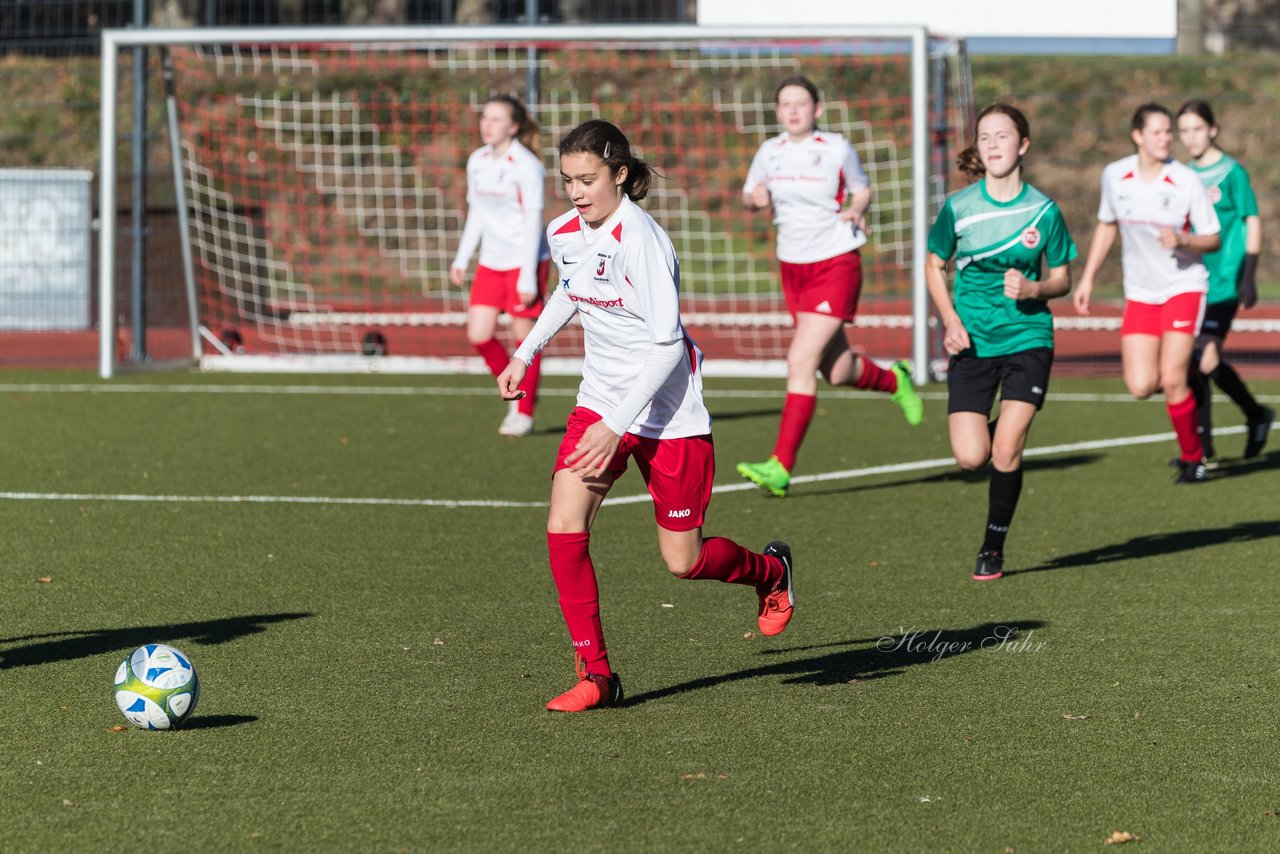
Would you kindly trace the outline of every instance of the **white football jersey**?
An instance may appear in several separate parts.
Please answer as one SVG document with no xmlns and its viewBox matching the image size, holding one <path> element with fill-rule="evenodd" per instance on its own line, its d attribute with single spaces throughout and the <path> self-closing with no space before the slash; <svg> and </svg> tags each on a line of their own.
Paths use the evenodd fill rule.
<svg viewBox="0 0 1280 854">
<path fill-rule="evenodd" d="M 852 251 L 866 243 L 866 235 L 850 223 L 840 221 L 839 216 L 848 195 L 869 187 L 869 181 L 853 146 L 842 135 L 816 131 L 800 143 L 792 142 L 786 132 L 763 143 L 752 161 L 742 192 L 749 193 L 762 183 L 769 189 L 777 231 L 777 255 L 779 260 L 790 263 L 814 263 Z"/>
<path fill-rule="evenodd" d="M 673 343 L 682 350 L 679 362 L 650 401 L 629 424 L 615 425 L 628 432 L 651 438 L 678 438 L 710 434 L 710 417 L 702 398 L 702 353 L 683 329 L 679 309 L 679 266 L 670 238 L 649 214 L 624 195 L 616 212 L 598 229 L 589 228 L 575 209 L 558 217 L 546 228 L 552 257 L 559 269 L 559 281 L 534 329 L 514 354 L 527 363 L 575 314 L 583 326 L 585 354 L 577 404 L 600 414 L 611 427 L 610 415 L 640 378 L 645 357 L 652 346 Z"/>
<path fill-rule="evenodd" d="M 488 268 L 501 271 L 519 268 L 521 273 L 517 288 L 524 292 L 536 291 L 536 268 L 539 261 L 548 257 L 542 217 L 544 203 L 546 170 L 540 159 L 517 140 L 512 140 L 506 152 L 500 156 L 494 155 L 492 146 L 486 145 L 473 152 L 467 162 L 467 219 L 453 267 L 467 267 L 478 243 L 480 247 L 479 263 Z"/>
<path fill-rule="evenodd" d="M 1166 162 L 1155 180 L 1145 183 L 1139 176 L 1138 154 L 1134 154 L 1105 166 L 1101 181 L 1101 199 L 1097 217 L 1100 222 L 1117 224 L 1122 242 L 1123 289 L 1127 300 L 1157 304 L 1183 293 L 1202 293 L 1208 290 L 1208 272 L 1200 253 L 1185 248 L 1169 250 L 1160 244 L 1159 235 L 1164 228 L 1204 235 L 1220 232 L 1219 221 L 1202 182 L 1191 169 L 1175 161 Z"/>
</svg>

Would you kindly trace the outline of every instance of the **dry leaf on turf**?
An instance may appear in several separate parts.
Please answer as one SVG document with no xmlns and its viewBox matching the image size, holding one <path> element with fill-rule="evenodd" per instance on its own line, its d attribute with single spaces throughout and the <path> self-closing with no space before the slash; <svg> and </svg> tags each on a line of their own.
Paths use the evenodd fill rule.
<svg viewBox="0 0 1280 854">
<path fill-rule="evenodd" d="M 115 725 L 110 728 L 110 732 L 116 733 L 125 731 L 126 727 L 122 725 Z"/>
<path fill-rule="evenodd" d="M 40 583 L 52 583 L 52 576 L 43 576 L 36 579 Z"/>
<path fill-rule="evenodd" d="M 1132 842 L 1137 843 L 1142 842 L 1139 837 L 1127 831 L 1115 831 L 1105 840 L 1105 844 L 1110 845 L 1123 844 Z"/>
<path fill-rule="evenodd" d="M 1066 720 L 1086 720 L 1090 719 L 1090 715 L 1076 715 L 1064 713 L 1060 716 Z"/>
</svg>

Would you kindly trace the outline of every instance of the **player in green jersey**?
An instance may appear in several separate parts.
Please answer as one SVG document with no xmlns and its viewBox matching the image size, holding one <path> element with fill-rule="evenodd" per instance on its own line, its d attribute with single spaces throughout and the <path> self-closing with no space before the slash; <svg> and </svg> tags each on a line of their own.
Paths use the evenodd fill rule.
<svg viewBox="0 0 1280 854">
<path fill-rule="evenodd" d="M 1250 309 L 1257 301 L 1256 273 L 1261 243 L 1261 226 L 1256 198 L 1245 169 L 1217 146 L 1218 129 L 1211 106 L 1205 101 L 1192 99 L 1184 103 L 1177 112 L 1178 138 L 1191 156 L 1190 166 L 1204 182 L 1221 224 L 1222 248 L 1203 257 L 1209 272 L 1209 290 L 1197 345 L 1198 357 L 1193 359 L 1192 388 L 1197 396 L 1199 427 L 1206 460 L 1215 456 L 1212 433 L 1210 379 L 1233 400 L 1247 420 L 1245 458 L 1258 456 L 1265 445 L 1276 411 L 1258 403 L 1223 354 L 1223 345 L 1238 308 Z"/>
<path fill-rule="evenodd" d="M 972 577 L 977 580 L 999 579 L 1003 573 L 1005 540 L 1022 488 L 1022 455 L 1034 416 L 1044 403 L 1053 357 L 1053 321 L 1046 300 L 1067 294 L 1071 287 L 1069 262 L 1078 254 L 1056 202 L 1022 179 L 1022 159 L 1031 144 L 1028 121 L 1017 108 L 996 102 L 979 113 L 975 143 L 960 154 L 958 167 L 977 182 L 949 197 L 929 233 L 926 277 L 929 291 L 945 328 L 944 346 L 951 355 L 948 374 L 950 440 L 956 461 L 963 470 L 977 470 L 992 461 L 987 528 Z M 1000 417 L 988 423 L 997 390 L 1001 393 Z M 948 284 L 948 264 L 955 259 L 954 302 Z"/>
</svg>

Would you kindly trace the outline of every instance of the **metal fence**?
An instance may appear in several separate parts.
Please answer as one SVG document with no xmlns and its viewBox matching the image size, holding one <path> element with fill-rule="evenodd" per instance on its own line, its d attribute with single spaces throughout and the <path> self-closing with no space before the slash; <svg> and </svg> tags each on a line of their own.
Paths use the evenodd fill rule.
<svg viewBox="0 0 1280 854">
<path fill-rule="evenodd" d="M 193 26 L 279 25 L 494 23 L 677 23 L 696 20 L 696 0 L 155 0 L 138 3 L 134 0 L 0 0 L 0 52 L 56 56 L 97 53 L 101 29 L 130 26 L 135 18 L 135 6 L 139 4 L 149 25 L 162 27 Z"/>
</svg>

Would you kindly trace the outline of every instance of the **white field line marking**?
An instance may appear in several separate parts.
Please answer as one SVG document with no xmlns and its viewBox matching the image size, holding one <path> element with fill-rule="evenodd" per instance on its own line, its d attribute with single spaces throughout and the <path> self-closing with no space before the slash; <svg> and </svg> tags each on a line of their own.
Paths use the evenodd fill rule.
<svg viewBox="0 0 1280 854">
<path fill-rule="evenodd" d="M 434 499 L 354 498 L 311 496 L 268 496 L 262 495 L 216 496 L 11 492 L 0 492 L 0 500 L 27 501 L 86 501 L 176 503 L 346 505 L 461 508 L 547 508 L 549 501 L 459 500 Z M 949 457 L 798 476 L 791 483 L 808 483 L 852 479 L 888 474 L 953 467 L 953 459 Z M 1095 440 L 1032 448 L 1024 451 L 1024 457 L 1038 457 L 1071 452 L 1167 442 L 1176 438 L 1173 432 Z M 607 498 L 605 505 L 621 505 L 651 502 L 648 492 L 642 494 Z M 725 493 L 759 489 L 755 484 L 743 482 L 715 486 L 712 493 Z M 1214 436 L 1244 433 L 1244 425 L 1214 429 Z"/>
<path fill-rule="evenodd" d="M 956 464 L 951 457 L 926 460 L 798 476 L 791 479 L 792 484 L 852 479 L 880 475 L 952 467 Z M 1167 432 L 1154 434 L 1079 442 L 1025 449 L 1023 457 L 1047 456 L 1080 451 L 1150 444 L 1175 440 L 1177 434 Z M 748 482 L 715 486 L 712 493 L 722 493 L 761 489 L 758 485 Z M 650 501 L 651 497 L 647 494 L 605 499 L 605 504 L 626 504 Z M 1242 425 L 1212 430 L 1215 436 L 1242 433 L 1247 429 Z"/>
<path fill-rule="evenodd" d="M 0 383 L 0 393 L 77 393 L 100 394 L 124 393 L 229 394 L 335 395 L 368 396 L 459 396 L 492 397 L 498 402 L 497 389 L 485 387 L 419 387 L 395 386 L 256 385 L 248 384 L 225 385 L 179 384 L 165 385 L 104 383 L 36 384 Z M 1124 403 L 1164 403 L 1163 396 L 1153 396 L 1145 401 L 1138 401 L 1125 393 L 1093 393 L 1049 392 L 1048 401 Z M 779 388 L 765 389 L 704 389 L 706 398 L 782 399 L 785 393 Z M 887 397 L 883 393 L 867 391 L 823 388 L 818 395 L 825 399 L 878 399 Z M 539 389 L 539 396 L 572 397 L 577 395 L 577 388 L 544 387 Z M 921 399 L 947 400 L 947 391 L 919 391 Z M 1257 400 L 1265 403 L 1280 402 L 1280 395 L 1255 395 Z M 1215 394 L 1214 400 L 1227 401 L 1225 395 Z"/>
<path fill-rule="evenodd" d="M 311 496 L 277 496 L 255 495 L 232 496 L 154 495 L 124 494 L 0 492 L 0 500 L 140 502 L 162 503 L 282 504 L 396 506 L 460 508 L 469 507 L 494 508 L 533 508 L 550 506 L 548 501 L 525 502 L 494 500 L 401 499 L 389 498 L 354 498 Z"/>
</svg>

